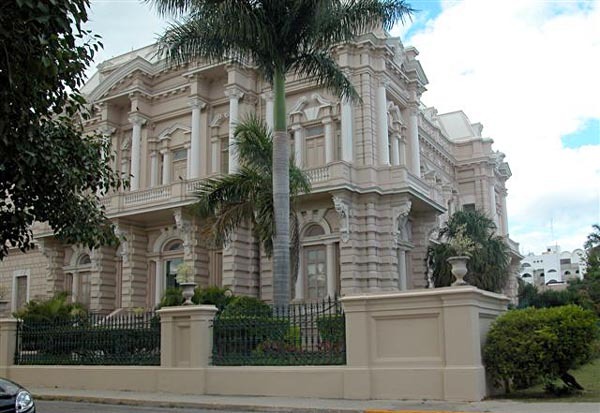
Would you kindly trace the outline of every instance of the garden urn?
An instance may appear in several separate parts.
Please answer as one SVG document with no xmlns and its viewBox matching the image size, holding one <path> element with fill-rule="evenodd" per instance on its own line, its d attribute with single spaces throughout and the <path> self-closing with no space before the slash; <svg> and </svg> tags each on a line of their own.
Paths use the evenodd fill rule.
<svg viewBox="0 0 600 413">
<path fill-rule="evenodd" d="M 451 271 L 457 280 L 452 283 L 452 286 L 456 286 L 469 285 L 463 278 L 468 272 L 467 263 L 470 258 L 469 256 L 455 256 L 447 258 L 447 262 L 452 266 Z"/>
<path fill-rule="evenodd" d="M 182 295 L 185 300 L 182 305 L 193 305 L 193 302 L 191 300 L 194 295 L 194 291 L 197 285 L 195 282 L 184 282 L 179 284 L 182 289 Z"/>
</svg>

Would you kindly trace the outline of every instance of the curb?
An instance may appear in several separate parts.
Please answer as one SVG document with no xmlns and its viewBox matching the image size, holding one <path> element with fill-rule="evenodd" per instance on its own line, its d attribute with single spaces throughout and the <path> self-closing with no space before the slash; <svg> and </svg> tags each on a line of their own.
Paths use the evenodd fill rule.
<svg viewBox="0 0 600 413">
<path fill-rule="evenodd" d="M 238 404 L 180 401 L 182 402 L 169 401 L 143 400 L 134 399 L 107 397 L 65 395 L 40 395 L 33 393 L 34 400 L 53 401 L 84 402 L 89 403 L 149 407 L 176 408 L 195 408 L 218 411 L 241 412 L 298 413 L 373 413 L 385 412 L 381 410 L 370 410 L 366 411 L 361 409 L 327 408 L 313 408 L 289 406 L 278 406 Z M 404 413 L 437 413 L 439 412 L 417 411 L 412 410 L 408 411 L 397 411 Z M 384 411 L 390 413 L 395 411 Z M 455 413 L 453 412 L 443 412 L 446 413 Z"/>
</svg>

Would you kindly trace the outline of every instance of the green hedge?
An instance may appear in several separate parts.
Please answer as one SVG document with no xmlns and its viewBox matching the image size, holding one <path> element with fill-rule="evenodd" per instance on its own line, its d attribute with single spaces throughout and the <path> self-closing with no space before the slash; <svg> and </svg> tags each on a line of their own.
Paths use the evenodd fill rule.
<svg viewBox="0 0 600 413">
<path fill-rule="evenodd" d="M 542 309 L 530 308 L 510 311 L 497 319 L 489 331 L 483 354 L 486 369 L 496 385 L 504 385 L 508 392 L 512 384 L 515 388 L 525 388 L 540 382 L 560 378 L 567 383 L 571 377 L 567 371 L 589 360 L 593 352 L 593 344 L 598 335 L 598 320 L 594 313 L 574 305 Z"/>
<path fill-rule="evenodd" d="M 316 322 L 318 331 L 321 338 L 324 342 L 336 345 L 343 342 L 345 338 L 345 316 L 341 315 L 332 315 L 319 317 Z"/>
</svg>

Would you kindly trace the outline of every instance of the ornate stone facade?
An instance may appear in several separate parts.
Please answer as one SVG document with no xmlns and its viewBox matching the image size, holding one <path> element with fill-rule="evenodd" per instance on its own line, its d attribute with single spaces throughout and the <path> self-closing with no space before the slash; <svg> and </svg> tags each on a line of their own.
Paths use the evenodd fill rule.
<svg viewBox="0 0 600 413">
<path fill-rule="evenodd" d="M 299 198 L 301 245 L 297 278 L 293 282 L 295 300 L 311 300 L 334 295 L 419 288 L 427 285 L 423 258 L 430 238 L 451 213 L 461 208 L 480 208 L 497 222 L 500 234 L 508 237 L 505 183 L 511 173 L 501 154 L 492 150 L 492 141 L 481 136 L 481 125 L 471 123 L 463 112 L 440 114 L 419 101 L 428 82 L 414 49 L 382 34 L 365 34 L 352 43 L 335 47 L 335 57 L 362 97 L 360 105 L 341 100 L 309 81 L 289 76 L 286 96 L 292 153 L 311 178 L 314 191 Z M 132 178 L 130 189 L 107 195 L 101 200 L 122 241 L 120 247 L 86 251 L 56 242 L 47 228 L 35 231 L 42 250 L 23 255 L 15 251 L 0 266 L 2 281 L 9 289 L 21 284 L 11 281 L 25 275 L 29 297 L 67 290 L 87 303 L 92 310 L 107 313 L 122 308 L 153 307 L 166 289 L 174 284 L 174 268 L 183 261 L 193 267 L 197 283 L 230 287 L 234 292 L 272 299 L 271 263 L 252 236 L 251 228 L 244 227 L 231 237 L 225 248 L 214 248 L 204 241 L 199 222 L 189 207 L 194 203 L 194 192 L 200 179 L 237 170 L 238 160 L 230 145 L 234 125 L 249 114 L 255 114 L 272 124 L 273 102 L 271 89 L 250 66 L 199 62 L 171 69 L 155 57 L 154 45 L 104 62 L 83 90 L 92 104 L 93 114 L 85 129 L 98 132 L 111 143 L 112 154 L 104 154 L 115 169 Z M 519 249 L 511 242 L 516 257 Z"/>
</svg>

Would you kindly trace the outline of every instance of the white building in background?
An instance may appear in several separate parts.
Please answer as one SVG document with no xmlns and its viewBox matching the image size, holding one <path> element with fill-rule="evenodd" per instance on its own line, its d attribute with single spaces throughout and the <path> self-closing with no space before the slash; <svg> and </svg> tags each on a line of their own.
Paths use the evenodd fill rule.
<svg viewBox="0 0 600 413">
<path fill-rule="evenodd" d="M 531 253 L 522 259 L 519 274 L 523 281 L 538 286 L 550 286 L 556 284 L 564 284 L 568 281 L 577 278 L 583 278 L 585 271 L 585 252 L 581 249 L 576 249 L 572 252 L 566 251 L 561 251 L 559 246 L 548 246 L 544 252 L 538 255 Z"/>
</svg>

